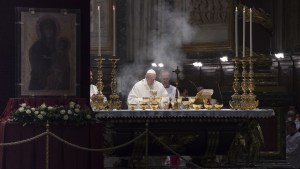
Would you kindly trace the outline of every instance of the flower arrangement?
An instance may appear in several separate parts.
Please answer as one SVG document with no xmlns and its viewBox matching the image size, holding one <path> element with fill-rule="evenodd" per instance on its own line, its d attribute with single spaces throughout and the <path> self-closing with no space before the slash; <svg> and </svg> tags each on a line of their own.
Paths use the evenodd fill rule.
<svg viewBox="0 0 300 169">
<path fill-rule="evenodd" d="M 28 124 L 33 124 L 44 125 L 48 122 L 51 125 L 82 125 L 96 122 L 95 114 L 94 114 L 88 106 L 82 106 L 73 102 L 71 102 L 67 105 L 63 105 L 49 106 L 44 103 L 37 107 L 32 107 L 28 105 L 25 103 L 20 104 L 20 107 L 13 111 L 9 120 L 11 122 L 21 123 L 24 126 Z"/>
</svg>

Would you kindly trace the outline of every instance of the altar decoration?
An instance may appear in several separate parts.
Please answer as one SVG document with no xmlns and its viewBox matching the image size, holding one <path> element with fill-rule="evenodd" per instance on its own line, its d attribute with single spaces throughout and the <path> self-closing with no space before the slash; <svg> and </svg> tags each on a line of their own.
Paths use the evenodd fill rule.
<svg viewBox="0 0 300 169">
<path fill-rule="evenodd" d="M 95 114 L 91 110 L 89 107 L 80 105 L 70 101 L 68 105 L 61 105 L 49 106 L 44 103 L 37 107 L 30 106 L 25 103 L 20 104 L 20 107 L 13 111 L 9 119 L 9 122 L 18 123 L 22 124 L 24 126 L 31 124 L 41 125 L 45 125 L 47 123 L 51 125 L 73 125 L 77 126 L 80 125 L 84 125 L 96 122 Z"/>
<path fill-rule="evenodd" d="M 239 57 L 238 48 L 238 13 L 238 9 L 236 6 L 235 13 L 235 41 L 236 39 L 235 46 L 236 50 L 235 57 L 233 60 L 234 64 L 234 79 L 233 86 L 234 94 L 230 97 L 233 99 L 229 101 L 229 104 L 232 109 L 243 109 L 241 110 L 256 109 L 259 104 L 259 100 L 256 99 L 256 95 L 253 92 L 255 88 L 254 79 L 253 62 L 257 61 L 253 57 L 252 24 L 252 9 L 247 10 L 247 16 L 249 21 L 250 29 L 249 27 L 250 37 L 249 35 L 250 43 L 250 48 L 249 55 L 246 56 L 245 49 L 245 35 L 246 9 L 247 8 L 243 7 L 242 14 L 243 26 L 242 24 L 243 30 L 243 40 L 242 57 Z M 242 68 L 242 71 L 240 75 L 239 69 Z"/>
</svg>

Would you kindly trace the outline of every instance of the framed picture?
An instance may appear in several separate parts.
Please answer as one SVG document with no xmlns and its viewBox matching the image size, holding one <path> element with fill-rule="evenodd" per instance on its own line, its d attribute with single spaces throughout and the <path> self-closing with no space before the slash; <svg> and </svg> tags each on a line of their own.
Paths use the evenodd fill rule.
<svg viewBox="0 0 300 169">
<path fill-rule="evenodd" d="M 220 50 L 218 51 L 228 50 L 232 49 L 233 40 L 233 29 L 232 29 L 234 13 L 233 5 L 233 1 L 225 0 L 185 0 L 183 1 L 179 0 L 175 2 L 175 9 L 184 13 L 188 13 L 190 17 L 190 22 L 196 30 L 197 34 L 194 37 L 189 44 L 186 44 L 182 47 L 187 51 L 213 51 Z"/>
<path fill-rule="evenodd" d="M 80 48 L 79 41 L 79 31 L 80 25 L 79 21 L 80 11 L 75 9 L 55 9 L 33 8 L 28 8 L 18 7 L 16 10 L 16 24 L 18 55 L 18 77 L 17 81 L 19 94 L 21 96 L 77 96 L 77 83 L 79 80 L 78 71 L 79 73 L 78 58 Z"/>
</svg>

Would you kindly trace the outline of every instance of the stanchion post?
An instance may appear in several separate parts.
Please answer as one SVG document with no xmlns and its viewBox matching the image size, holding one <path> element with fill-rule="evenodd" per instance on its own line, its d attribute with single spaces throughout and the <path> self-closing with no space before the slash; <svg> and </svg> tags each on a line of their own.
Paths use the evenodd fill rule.
<svg viewBox="0 0 300 169">
<path fill-rule="evenodd" d="M 46 131 L 47 135 L 46 136 L 46 144 L 45 147 L 46 145 L 45 156 L 45 169 L 49 169 L 49 123 L 47 119 L 46 127 Z"/>
<path fill-rule="evenodd" d="M 145 137 L 145 169 L 149 168 L 148 167 L 148 139 L 149 135 L 148 130 L 149 132 L 148 125 L 149 127 L 148 120 L 146 120 L 145 127 L 146 134 Z"/>
</svg>

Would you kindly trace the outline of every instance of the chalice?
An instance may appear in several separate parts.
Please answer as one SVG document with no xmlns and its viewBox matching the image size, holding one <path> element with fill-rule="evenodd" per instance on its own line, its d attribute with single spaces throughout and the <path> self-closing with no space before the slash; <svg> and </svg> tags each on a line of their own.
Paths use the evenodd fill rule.
<svg viewBox="0 0 300 169">
<path fill-rule="evenodd" d="M 181 100 L 182 103 L 185 107 L 185 109 L 189 109 L 189 106 L 190 102 L 188 97 L 186 97 L 182 98 L 182 102 Z"/>
<path fill-rule="evenodd" d="M 158 106 L 158 102 L 154 101 L 153 100 L 150 104 L 150 105 L 153 110 L 157 110 Z"/>
<path fill-rule="evenodd" d="M 142 110 L 146 110 L 146 108 L 148 105 L 148 103 L 144 101 L 140 101 L 139 104 L 142 109 Z"/>
<path fill-rule="evenodd" d="M 196 98 L 194 97 L 189 97 L 189 102 L 190 106 L 189 104 L 190 110 L 193 106 L 194 101 L 195 103 Z"/>
<path fill-rule="evenodd" d="M 135 110 L 137 106 L 137 104 L 135 103 L 132 103 L 128 104 L 128 105 L 131 110 Z"/>
</svg>

